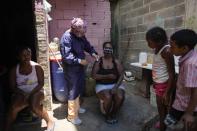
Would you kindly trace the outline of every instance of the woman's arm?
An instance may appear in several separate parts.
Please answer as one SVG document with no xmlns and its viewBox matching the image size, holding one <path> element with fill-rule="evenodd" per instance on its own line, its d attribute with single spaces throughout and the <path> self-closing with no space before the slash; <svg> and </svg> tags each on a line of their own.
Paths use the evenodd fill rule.
<svg viewBox="0 0 197 131">
<path fill-rule="evenodd" d="M 124 70 L 122 64 L 117 60 L 115 60 L 117 66 L 118 74 L 119 72 L 119 77 L 117 82 L 115 86 L 113 87 L 116 89 L 120 86 L 124 77 Z"/>
<path fill-rule="evenodd" d="M 32 95 L 39 91 L 43 88 L 44 84 L 44 72 L 41 66 L 39 65 L 35 65 L 36 72 L 38 81 L 38 85 L 31 91 L 30 95 Z"/>
<path fill-rule="evenodd" d="M 173 88 L 175 87 L 175 78 L 174 80 L 175 76 L 175 67 L 174 58 L 171 52 L 170 53 L 170 48 L 166 48 L 161 54 L 164 59 L 166 63 L 169 76 L 168 82 L 167 91 L 169 91 Z"/>
<path fill-rule="evenodd" d="M 17 86 L 16 81 L 16 67 L 15 67 L 13 68 L 12 68 L 9 74 L 9 85 L 11 89 L 11 90 L 13 93 L 17 93 L 25 95 L 26 93 L 22 90 L 18 88 L 17 88 L 16 84 Z"/>
<path fill-rule="evenodd" d="M 106 75 L 101 75 L 96 73 L 99 71 L 100 65 L 99 67 L 100 59 L 99 61 L 95 61 L 92 71 L 91 75 L 93 79 L 98 80 L 102 80 L 111 79 L 115 79 L 116 77 L 116 76 L 112 74 Z"/>
</svg>

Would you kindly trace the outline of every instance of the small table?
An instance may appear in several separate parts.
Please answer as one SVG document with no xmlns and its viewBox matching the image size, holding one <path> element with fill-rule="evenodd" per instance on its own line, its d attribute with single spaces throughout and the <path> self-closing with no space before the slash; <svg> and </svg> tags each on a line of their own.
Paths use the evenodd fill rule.
<svg viewBox="0 0 197 131">
<path fill-rule="evenodd" d="M 143 88 L 141 89 L 143 92 L 143 96 L 147 98 L 151 97 L 150 96 L 150 87 L 152 83 L 152 64 L 148 64 L 145 66 L 144 67 L 141 63 L 137 62 L 133 62 L 135 63 L 130 63 L 131 67 L 132 66 L 138 67 L 143 69 L 142 72 L 142 82 L 141 80 L 142 84 L 141 83 L 140 88 Z M 179 72 L 179 67 L 177 66 L 175 66 L 175 73 L 178 74 Z M 142 86 L 144 87 L 141 87 Z"/>
<path fill-rule="evenodd" d="M 136 63 L 130 63 L 130 65 L 142 68 L 152 70 L 152 64 L 147 64 L 147 66 L 142 66 L 142 64 L 138 62 L 134 62 Z"/>
<path fill-rule="evenodd" d="M 148 64 L 145 66 L 144 67 L 141 63 L 137 62 L 133 62 L 135 63 L 130 63 L 130 65 L 142 68 L 152 70 L 152 64 Z M 177 66 L 175 66 L 175 73 L 177 73 L 178 75 L 179 71 L 179 67 Z"/>
</svg>

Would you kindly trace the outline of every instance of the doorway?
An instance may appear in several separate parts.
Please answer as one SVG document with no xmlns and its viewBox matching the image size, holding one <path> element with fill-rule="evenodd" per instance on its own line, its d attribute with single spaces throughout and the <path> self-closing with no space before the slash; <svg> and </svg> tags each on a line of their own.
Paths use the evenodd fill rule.
<svg viewBox="0 0 197 131">
<path fill-rule="evenodd" d="M 2 39 L 0 40 L 5 42 L 1 44 L 2 48 L 0 48 L 0 61 L 7 66 L 10 67 L 16 64 L 16 57 L 15 51 L 17 46 L 22 44 L 27 45 L 32 49 L 33 60 L 36 60 L 36 35 L 34 11 L 34 1 L 26 0 L 22 0 L 18 1 L 5 1 L 5 3 L 6 9 L 1 10 L 2 15 L 1 16 L 2 23 L 1 26 L 1 33 Z"/>
<path fill-rule="evenodd" d="M 8 81 L 9 71 L 17 62 L 16 54 L 16 50 L 17 46 L 21 45 L 25 45 L 29 46 L 32 50 L 32 60 L 36 61 L 36 46 L 37 48 L 36 35 L 35 21 L 34 10 L 34 0 L 30 1 L 31 0 L 22 0 L 18 1 L 4 1 L 4 5 L 0 9 L 1 14 L 0 35 L 1 39 L 0 56 L 0 98 L 3 102 L 0 103 L 0 108 L 5 108 L 0 110 L 0 114 L 3 114 L 4 111 L 4 116 L 9 104 L 10 96 L 9 82 Z M 3 123 L 2 116 L 0 116 L 0 128 Z M 5 69 L 7 70 L 2 70 Z"/>
</svg>

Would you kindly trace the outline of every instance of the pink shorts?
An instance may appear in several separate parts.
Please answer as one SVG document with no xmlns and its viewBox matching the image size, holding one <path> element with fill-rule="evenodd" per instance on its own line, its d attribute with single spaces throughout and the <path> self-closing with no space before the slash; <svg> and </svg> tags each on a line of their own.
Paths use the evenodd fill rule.
<svg viewBox="0 0 197 131">
<path fill-rule="evenodd" d="M 154 83 L 153 87 L 155 90 L 156 95 L 159 96 L 163 96 L 166 90 L 167 86 L 167 82 L 163 83 Z"/>
</svg>

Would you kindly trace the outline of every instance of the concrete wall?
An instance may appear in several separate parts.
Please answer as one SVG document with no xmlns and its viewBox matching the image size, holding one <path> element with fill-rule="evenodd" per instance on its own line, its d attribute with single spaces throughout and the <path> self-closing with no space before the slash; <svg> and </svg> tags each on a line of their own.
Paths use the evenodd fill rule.
<svg viewBox="0 0 197 131">
<path fill-rule="evenodd" d="M 52 9 L 50 13 L 50 17 L 51 16 L 53 20 L 49 22 L 49 37 L 50 41 L 56 36 L 60 38 L 65 31 L 70 28 L 70 21 L 71 21 L 73 17 L 80 17 L 86 20 L 88 24 L 87 34 L 86 35 L 88 39 L 100 54 L 102 53 L 102 43 L 105 41 L 110 41 L 111 39 L 110 35 L 111 31 L 111 21 L 110 4 L 108 0 L 48 0 L 49 3 L 52 4 Z"/>
<path fill-rule="evenodd" d="M 186 22 L 185 27 L 192 29 L 195 29 L 193 30 L 197 31 L 197 12 L 196 14 L 197 10 L 197 1 L 195 0 L 186 0 L 186 19 L 185 24 Z"/>
<path fill-rule="evenodd" d="M 197 33 L 197 12 L 196 14 L 197 10 L 197 1 L 195 0 L 186 0 L 186 16 L 185 21 L 186 19 L 185 23 L 185 27 L 188 28 L 195 30 Z M 197 50 L 197 44 L 195 49 Z"/>
<path fill-rule="evenodd" d="M 111 19 L 116 19 L 116 21 L 112 23 L 112 27 L 116 26 L 116 30 L 120 31 L 119 32 L 119 36 L 118 41 L 117 43 L 119 48 L 118 53 L 120 58 L 125 58 L 126 55 L 126 59 L 124 62 L 126 68 L 128 69 L 130 68 L 129 63 L 132 62 L 137 62 L 138 60 L 138 55 L 140 51 L 144 51 L 151 52 L 150 48 L 148 47 L 146 42 L 145 39 L 145 34 L 148 29 L 152 27 L 157 25 L 158 26 L 164 27 L 167 32 L 168 36 L 173 32 L 184 27 L 185 14 L 185 0 L 119 0 L 116 4 L 112 4 L 113 12 L 113 17 L 115 17 Z M 129 39 L 130 37 L 130 43 L 129 41 L 128 43 Z"/>
<path fill-rule="evenodd" d="M 56 36 L 60 37 L 65 30 L 69 28 L 70 23 L 69 23 L 72 17 L 81 17 L 88 21 L 89 25 L 87 36 L 90 41 L 97 49 L 101 54 L 101 46 L 104 41 L 110 40 L 110 32 L 111 34 L 113 43 L 116 48 L 116 52 L 119 57 L 123 60 L 127 69 L 130 69 L 129 63 L 132 62 L 138 61 L 138 55 L 140 51 L 151 51 L 147 46 L 145 39 L 145 32 L 151 27 L 157 25 L 165 28 L 169 36 L 173 32 L 177 30 L 185 27 L 197 30 L 197 17 L 196 13 L 197 5 L 197 0 L 118 0 L 110 0 L 111 4 L 112 18 L 111 17 L 109 1 L 107 0 L 47 0 L 53 5 L 52 10 L 50 14 L 53 19 L 49 24 L 49 36 L 48 33 L 48 25 L 46 22 L 46 17 L 44 12 L 43 7 L 35 6 L 36 23 L 37 37 L 37 41 L 38 45 L 37 50 L 38 54 L 37 55 L 38 61 L 42 66 L 45 72 L 45 85 L 47 105 L 48 109 L 51 109 L 51 102 L 52 98 L 51 93 L 50 77 L 48 55 L 48 49 L 47 45 L 52 38 Z M 139 77 L 142 75 L 142 71 L 137 68 L 131 68 Z M 112 32 L 110 31 L 111 27 L 111 18 L 112 20 Z"/>
</svg>

